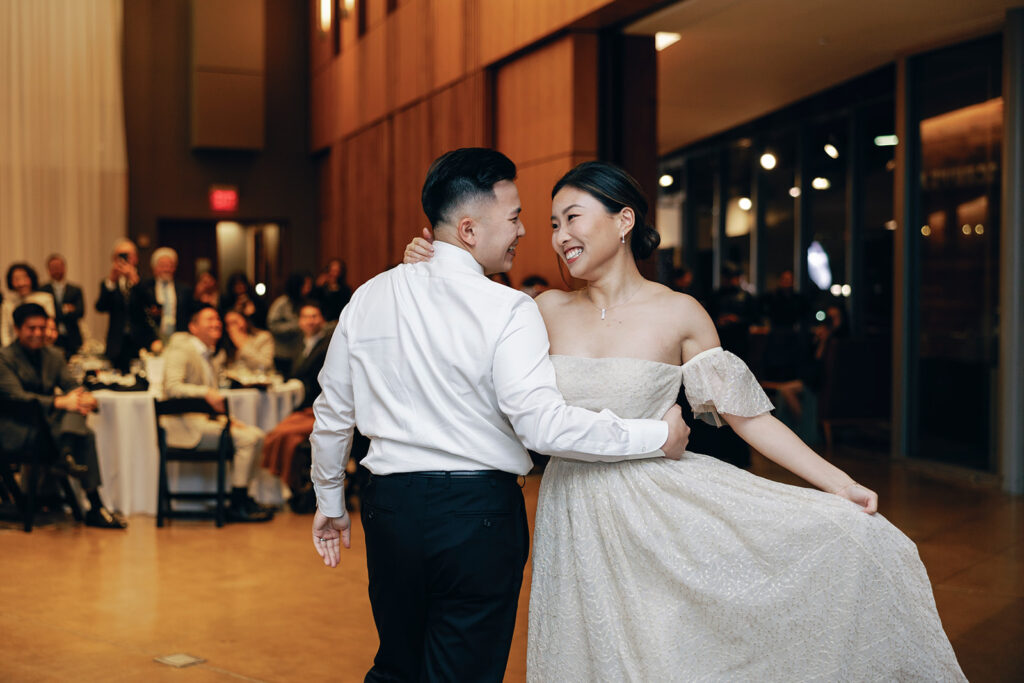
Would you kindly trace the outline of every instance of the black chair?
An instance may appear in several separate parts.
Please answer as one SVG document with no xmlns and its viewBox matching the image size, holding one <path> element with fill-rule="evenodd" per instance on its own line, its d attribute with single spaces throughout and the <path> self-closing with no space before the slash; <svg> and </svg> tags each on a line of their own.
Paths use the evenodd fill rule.
<svg viewBox="0 0 1024 683">
<path fill-rule="evenodd" d="M 227 496 L 226 485 L 226 464 L 234 459 L 234 445 L 230 431 L 230 417 L 225 400 L 225 413 L 217 413 L 204 398 L 176 398 L 164 400 L 154 400 L 158 436 L 159 464 L 159 479 L 157 517 L 157 527 L 163 527 L 165 518 L 214 518 L 218 527 L 223 526 L 226 519 L 225 504 Z M 166 442 L 166 432 L 159 422 L 162 416 L 193 414 L 198 413 L 208 415 L 212 420 L 222 416 L 227 419 L 215 449 L 183 449 L 170 447 Z M 167 462 L 208 462 L 217 464 L 217 488 L 215 492 L 203 491 L 171 491 L 168 485 Z M 204 501 L 215 500 L 215 506 L 212 512 L 207 510 L 176 510 L 172 504 L 174 500 Z"/>
<path fill-rule="evenodd" d="M 20 513 L 26 533 L 32 531 L 35 514 L 40 503 L 39 494 L 51 482 L 56 493 L 55 500 L 57 505 L 69 507 L 76 521 L 82 521 L 82 512 L 76 495 L 70 484 L 67 473 L 59 470 L 60 452 L 54 439 L 42 405 L 35 399 L 0 398 L 0 414 L 12 422 L 26 426 L 28 437 L 20 444 L 5 443 L 0 439 L 0 486 L 14 502 Z M 15 477 L 15 472 L 24 467 L 21 486 Z"/>
</svg>

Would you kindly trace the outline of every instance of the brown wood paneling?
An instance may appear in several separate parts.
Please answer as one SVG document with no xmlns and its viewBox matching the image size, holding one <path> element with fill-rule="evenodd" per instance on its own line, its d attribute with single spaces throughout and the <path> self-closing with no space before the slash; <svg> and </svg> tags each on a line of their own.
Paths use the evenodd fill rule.
<svg viewBox="0 0 1024 683">
<path fill-rule="evenodd" d="M 337 110 L 336 114 L 337 136 L 340 139 L 354 132 L 360 124 L 360 75 L 361 51 L 355 48 L 343 52 L 337 61 L 338 67 L 335 73 L 337 98 L 336 98 Z"/>
<path fill-rule="evenodd" d="M 432 29 L 433 80 L 432 85 L 436 88 L 457 80 L 467 72 L 467 43 L 470 37 L 466 30 L 466 0 L 432 0 L 430 17 Z"/>
<path fill-rule="evenodd" d="M 386 24 L 387 45 L 390 52 L 388 63 L 389 109 L 401 108 L 416 100 L 424 97 L 431 89 L 433 56 L 431 45 L 430 5 L 428 0 L 415 0 L 400 7 L 391 14 Z"/>
<path fill-rule="evenodd" d="M 514 29 L 517 48 L 527 45 L 555 31 L 563 28 L 602 7 L 613 3 L 608 0 L 560 0 L 556 2 L 549 0 L 516 0 L 516 8 Z"/>
<path fill-rule="evenodd" d="M 358 105 L 358 126 L 364 126 L 385 116 L 388 112 L 387 89 L 387 64 L 389 57 L 387 47 L 387 32 L 382 24 L 367 32 L 357 44 L 358 60 L 357 82 L 358 88 L 355 95 Z"/>
<path fill-rule="evenodd" d="M 311 149 L 314 151 L 328 147 L 335 136 L 336 128 L 332 119 L 337 115 L 337 108 L 335 71 L 330 63 L 326 68 L 314 73 L 311 82 L 311 128 L 310 137 Z"/>
<path fill-rule="evenodd" d="M 384 120 L 345 141 L 345 157 L 342 176 L 341 239 L 344 257 L 349 267 L 350 284 L 356 287 L 384 270 L 389 262 L 389 226 L 391 217 L 390 146 L 390 120 Z"/>
<path fill-rule="evenodd" d="M 489 132 L 490 108 L 490 91 L 487 73 L 479 72 L 434 95 L 430 101 L 432 113 L 432 150 L 435 158 L 444 152 L 461 147 L 488 146 L 492 144 Z"/>
<path fill-rule="evenodd" d="M 427 100 L 396 115 L 393 122 L 392 175 L 393 181 L 392 204 L 393 208 L 391 250 L 389 256 L 390 263 L 399 263 L 402 259 L 404 247 L 412 237 L 429 224 L 422 210 L 420 198 L 421 189 L 429 166 L 436 156 L 431 144 L 431 107 Z"/>
<path fill-rule="evenodd" d="M 215 71 L 194 71 L 192 75 L 191 146 L 198 148 L 248 149 L 261 149 L 264 144 L 265 100 L 264 74 L 230 73 Z"/>
<path fill-rule="evenodd" d="M 498 69 L 495 78 L 495 130 L 497 147 L 517 163 L 522 163 L 572 154 L 574 144 L 573 116 L 576 103 L 573 79 L 574 37 L 567 37 L 516 59 Z"/>
<path fill-rule="evenodd" d="M 468 29 L 469 39 L 475 43 L 473 53 L 474 61 L 469 65 L 470 69 L 480 68 L 514 51 L 517 46 L 514 33 L 515 17 L 518 0 L 466 0 L 471 7 L 470 15 L 474 22 Z"/>
<path fill-rule="evenodd" d="M 387 0 L 364 0 L 367 12 L 367 26 L 368 30 L 380 25 L 384 21 L 386 17 Z"/>
<path fill-rule="evenodd" d="M 331 31 L 325 33 L 320 30 L 319 14 L 320 10 L 320 0 L 308 0 L 309 9 L 310 61 L 310 70 L 314 74 L 327 67 L 333 57 L 333 40 Z M 333 20 L 337 22 L 340 17 L 334 16 Z M 336 0 L 332 0 L 333 7 Z"/>
<path fill-rule="evenodd" d="M 266 10 L 264 0 L 192 0 L 192 51 L 194 67 L 201 69 L 228 70 L 251 72 L 260 72 L 264 70 Z"/>
</svg>

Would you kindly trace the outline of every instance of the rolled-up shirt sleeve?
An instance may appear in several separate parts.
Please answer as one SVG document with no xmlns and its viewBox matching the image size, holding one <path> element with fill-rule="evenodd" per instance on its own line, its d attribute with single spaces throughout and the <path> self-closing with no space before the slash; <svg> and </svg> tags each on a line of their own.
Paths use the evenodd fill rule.
<svg viewBox="0 0 1024 683">
<path fill-rule="evenodd" d="M 341 517 L 344 513 L 344 489 L 345 469 L 351 448 L 355 419 L 353 391 L 349 361 L 349 347 L 344 314 L 333 335 L 319 379 L 322 390 L 320 395 L 313 403 L 315 423 L 310 439 L 312 450 L 311 478 L 316 492 L 318 508 L 327 517 Z"/>
<path fill-rule="evenodd" d="M 636 459 L 664 456 L 660 448 L 667 440 L 668 426 L 663 420 L 624 419 L 607 410 L 598 412 L 567 405 L 556 384 L 554 368 L 549 357 L 549 343 L 543 320 L 534 301 L 525 298 L 516 304 L 496 347 L 492 375 L 500 409 L 508 418 L 516 434 L 527 448 L 544 454 L 588 461 Z"/>
</svg>

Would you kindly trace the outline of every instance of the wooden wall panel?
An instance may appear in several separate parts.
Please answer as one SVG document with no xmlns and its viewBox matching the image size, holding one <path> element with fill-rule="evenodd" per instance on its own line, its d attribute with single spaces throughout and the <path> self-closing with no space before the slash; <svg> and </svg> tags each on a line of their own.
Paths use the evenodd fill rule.
<svg viewBox="0 0 1024 683">
<path fill-rule="evenodd" d="M 610 0 L 560 0 L 556 2 L 549 0 L 516 0 L 516 8 L 514 30 L 517 47 L 525 46 L 540 39 L 556 30 L 562 29 L 573 22 L 602 7 L 611 4 Z"/>
<path fill-rule="evenodd" d="M 337 96 L 335 100 L 337 108 L 335 113 L 337 136 L 338 140 L 351 134 L 359 127 L 361 120 L 360 93 L 360 78 L 361 50 L 351 49 L 343 52 L 340 58 L 336 60 L 335 85 Z"/>
<path fill-rule="evenodd" d="M 432 31 L 433 77 L 431 85 L 435 88 L 448 84 L 462 77 L 467 71 L 466 44 L 469 39 L 466 29 L 466 0 L 432 0 L 430 16 Z"/>
<path fill-rule="evenodd" d="M 387 62 L 389 57 L 387 47 L 387 33 L 384 26 L 380 25 L 369 31 L 357 45 L 358 57 L 358 90 L 356 94 L 359 110 L 359 127 L 364 126 L 385 116 L 388 112 L 387 85 Z"/>
<path fill-rule="evenodd" d="M 475 44 L 473 52 L 474 61 L 468 65 L 470 69 L 480 68 L 513 52 L 517 46 L 514 31 L 516 8 L 519 0 L 466 0 L 471 7 L 470 15 L 474 21 L 467 32 Z"/>
<path fill-rule="evenodd" d="M 386 17 L 386 10 L 387 0 L 363 0 L 367 10 L 367 28 L 371 29 L 383 23 Z"/>
<path fill-rule="evenodd" d="M 337 65 L 333 61 L 325 68 L 313 74 L 310 85 L 311 95 L 311 119 L 310 142 L 311 150 L 315 151 L 329 147 L 332 142 L 338 138 L 336 120 L 338 112 L 338 98 Z"/>
<path fill-rule="evenodd" d="M 390 120 L 384 120 L 345 141 L 345 156 L 341 186 L 342 190 L 341 229 L 344 256 L 349 268 L 350 282 L 355 288 L 385 269 L 389 260 L 389 226 L 391 213 L 390 150 Z"/>
<path fill-rule="evenodd" d="M 390 50 L 388 64 L 389 108 L 394 109 L 403 107 L 416 100 L 424 97 L 432 88 L 432 66 L 430 5 L 428 0 L 416 0 L 396 9 L 387 23 L 387 44 Z"/>
<path fill-rule="evenodd" d="M 489 146 L 493 144 L 489 125 L 491 117 L 489 77 L 485 72 L 479 72 L 451 87 L 441 91 L 431 98 L 433 148 L 435 157 L 446 151 L 462 147 L 481 146 Z"/>
<path fill-rule="evenodd" d="M 498 148 L 518 163 L 522 163 L 577 153 L 594 154 L 597 147 L 597 118 L 596 37 L 589 35 L 571 35 L 521 57 L 499 69 L 495 77 L 496 103 L 496 143 Z"/>
<path fill-rule="evenodd" d="M 332 34 L 331 32 L 324 33 L 320 30 L 319 19 L 320 0 L 308 0 L 309 12 L 309 25 L 310 69 L 313 74 L 329 65 L 334 56 Z M 333 21 L 338 21 L 339 17 L 335 16 Z"/>
<path fill-rule="evenodd" d="M 431 102 L 425 101 L 396 115 L 393 125 L 392 172 L 393 183 L 392 202 L 393 210 L 391 230 L 392 234 L 389 263 L 401 263 L 405 244 L 429 224 L 422 210 L 420 198 L 422 186 L 429 166 L 440 153 L 433 148 L 431 133 Z"/>
</svg>

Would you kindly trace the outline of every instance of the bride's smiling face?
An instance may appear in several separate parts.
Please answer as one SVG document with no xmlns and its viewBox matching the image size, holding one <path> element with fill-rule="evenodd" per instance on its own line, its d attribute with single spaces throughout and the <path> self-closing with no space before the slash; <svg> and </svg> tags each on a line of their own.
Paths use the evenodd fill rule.
<svg viewBox="0 0 1024 683">
<path fill-rule="evenodd" d="M 631 211 L 628 207 L 617 213 L 610 213 L 605 206 L 588 192 L 566 185 L 552 198 L 552 247 L 568 268 L 573 277 L 582 279 L 626 248 L 621 239 L 631 226 Z"/>
</svg>

